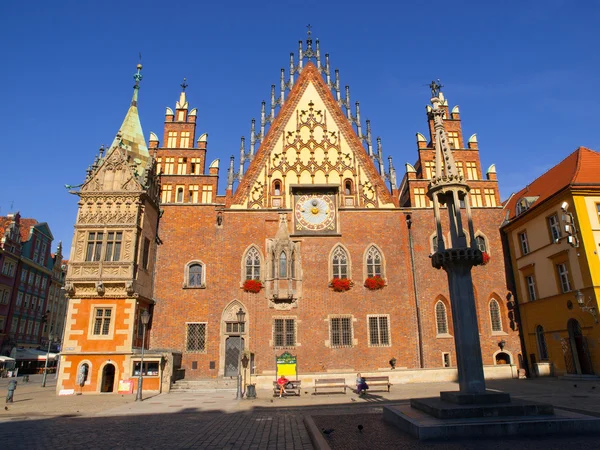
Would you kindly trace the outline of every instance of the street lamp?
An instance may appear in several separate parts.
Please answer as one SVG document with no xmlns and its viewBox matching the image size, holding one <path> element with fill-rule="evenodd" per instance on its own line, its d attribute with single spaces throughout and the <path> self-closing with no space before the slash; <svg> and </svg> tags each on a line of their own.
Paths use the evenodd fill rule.
<svg viewBox="0 0 600 450">
<path fill-rule="evenodd" d="M 596 309 L 592 304 L 592 299 L 588 297 L 587 303 L 584 295 L 579 289 L 576 294 L 576 299 L 579 306 L 583 312 L 587 312 L 591 314 L 594 318 L 595 323 L 598 323 L 597 313 Z"/>
<path fill-rule="evenodd" d="M 143 327 L 143 336 L 141 357 L 139 374 L 138 379 L 138 386 L 136 398 L 136 401 L 142 401 L 143 372 L 144 356 L 145 342 L 146 328 L 148 323 L 150 319 L 150 315 L 148 311 L 144 310 L 141 315 L 141 320 Z"/>
<path fill-rule="evenodd" d="M 241 399 L 243 396 L 241 382 L 241 353 L 238 357 L 238 365 L 237 386 L 236 399 Z M 245 316 L 246 314 L 241 307 L 240 307 L 236 315 L 238 322 L 238 329 L 241 336 L 245 320 Z M 240 335 L 240 344 L 241 342 L 241 337 Z"/>
<path fill-rule="evenodd" d="M 51 333 L 48 336 L 48 345 L 44 370 L 43 378 L 42 383 L 42 387 L 45 387 L 46 385 L 47 373 L 49 356 L 52 340 L 53 337 Z"/>
</svg>

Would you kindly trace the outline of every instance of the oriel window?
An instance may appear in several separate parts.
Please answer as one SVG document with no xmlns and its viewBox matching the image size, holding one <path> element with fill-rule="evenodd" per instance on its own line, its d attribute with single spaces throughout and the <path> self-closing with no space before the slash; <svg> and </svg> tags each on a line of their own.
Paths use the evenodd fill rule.
<svg viewBox="0 0 600 450">
<path fill-rule="evenodd" d="M 105 256 L 105 261 L 120 261 L 120 256 L 122 241 L 122 232 L 108 232 L 107 235 L 106 251 Z"/>
<path fill-rule="evenodd" d="M 86 256 L 86 261 L 100 261 L 102 249 L 103 233 L 101 232 L 89 232 L 88 237 L 87 249 Z"/>
</svg>

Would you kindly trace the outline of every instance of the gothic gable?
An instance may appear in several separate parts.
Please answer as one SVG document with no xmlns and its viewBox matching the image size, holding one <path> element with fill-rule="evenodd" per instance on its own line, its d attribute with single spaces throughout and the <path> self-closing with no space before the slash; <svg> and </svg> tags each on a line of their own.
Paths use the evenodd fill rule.
<svg viewBox="0 0 600 450">
<path fill-rule="evenodd" d="M 233 197 L 232 208 L 288 208 L 292 207 L 291 188 L 316 186 L 336 188 L 345 196 L 341 206 L 352 206 L 378 208 L 394 207 L 391 195 L 361 143 L 315 66 L 310 62 L 303 70 L 289 97 L 279 113 Z"/>
<path fill-rule="evenodd" d="M 122 147 L 114 147 L 103 161 L 101 165 L 87 182 L 81 187 L 81 192 L 104 192 L 141 191 L 142 187 L 138 180 L 144 169 L 142 161 L 136 158 L 132 159 Z"/>
</svg>

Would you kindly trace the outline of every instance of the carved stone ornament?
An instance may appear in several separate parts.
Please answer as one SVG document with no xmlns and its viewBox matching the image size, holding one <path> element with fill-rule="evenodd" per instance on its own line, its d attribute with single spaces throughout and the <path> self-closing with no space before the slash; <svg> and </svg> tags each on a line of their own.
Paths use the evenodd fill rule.
<svg viewBox="0 0 600 450">
<path fill-rule="evenodd" d="M 75 288 L 72 282 L 66 282 L 64 288 L 66 293 L 69 297 L 73 297 L 75 293 Z"/>
<path fill-rule="evenodd" d="M 135 292 L 134 289 L 134 284 L 132 280 L 125 282 L 125 287 L 127 295 L 131 297 L 132 296 L 133 296 Z"/>
<path fill-rule="evenodd" d="M 99 295 L 104 295 L 105 291 L 105 289 L 104 285 L 102 281 L 98 281 L 95 283 L 96 291 L 98 294 Z"/>
</svg>

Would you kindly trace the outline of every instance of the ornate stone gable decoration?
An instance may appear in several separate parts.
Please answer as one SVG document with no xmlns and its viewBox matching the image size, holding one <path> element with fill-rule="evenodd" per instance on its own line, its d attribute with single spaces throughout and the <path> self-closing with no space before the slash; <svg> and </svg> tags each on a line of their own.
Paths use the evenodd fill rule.
<svg viewBox="0 0 600 450">
<path fill-rule="evenodd" d="M 278 114 L 269 120 L 271 124 L 256 154 L 252 154 L 251 161 L 247 171 L 234 174 L 231 165 L 230 172 L 239 177 L 240 183 L 232 198 L 232 208 L 294 208 L 291 186 L 327 186 L 344 195 L 337 200 L 346 207 L 393 207 L 394 201 L 381 176 L 377 171 L 374 162 L 361 143 L 361 139 L 357 134 L 316 67 L 309 62 L 302 70 L 289 95 Z M 230 178 L 231 189 L 234 178 Z"/>
<path fill-rule="evenodd" d="M 281 213 L 279 228 L 274 239 L 267 239 L 267 278 L 264 285 L 265 289 L 265 294 L 269 302 L 269 307 L 281 310 L 288 310 L 297 306 L 297 301 L 301 298 L 302 292 L 302 269 L 300 253 L 300 244 L 291 240 L 288 229 L 287 217 L 287 213 Z"/>
</svg>

